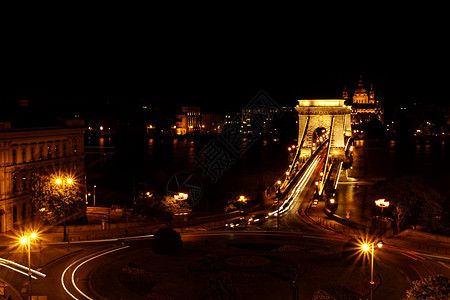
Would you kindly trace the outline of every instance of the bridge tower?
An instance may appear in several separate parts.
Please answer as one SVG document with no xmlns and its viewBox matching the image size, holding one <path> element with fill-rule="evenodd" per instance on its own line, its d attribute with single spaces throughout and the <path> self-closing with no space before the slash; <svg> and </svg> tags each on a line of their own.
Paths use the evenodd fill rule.
<svg viewBox="0 0 450 300">
<path fill-rule="evenodd" d="M 311 156 L 314 141 L 313 140 L 314 131 L 319 128 L 325 128 L 329 134 L 330 142 L 330 155 L 334 158 L 341 160 L 345 158 L 345 149 L 348 138 L 351 136 L 351 106 L 346 106 L 343 99 L 313 99 L 309 100 L 298 100 L 298 104 L 295 108 L 299 115 L 299 143 L 301 159 L 306 159 Z"/>
</svg>

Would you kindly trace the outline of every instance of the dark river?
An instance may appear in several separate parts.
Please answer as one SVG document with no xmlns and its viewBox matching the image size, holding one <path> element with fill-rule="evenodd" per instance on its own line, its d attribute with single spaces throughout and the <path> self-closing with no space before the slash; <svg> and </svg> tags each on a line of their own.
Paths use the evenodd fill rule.
<svg viewBox="0 0 450 300">
<path fill-rule="evenodd" d="M 196 210 L 206 210 L 207 205 L 211 211 L 223 209 L 224 204 L 233 196 L 242 195 L 254 199 L 258 198 L 258 187 L 270 185 L 278 179 L 288 167 L 288 153 L 287 148 L 295 142 L 289 141 L 272 140 L 268 141 L 260 140 L 254 143 L 233 163 L 226 165 L 219 178 L 214 183 L 209 176 L 203 176 L 202 170 L 196 166 L 195 158 L 210 140 L 170 139 L 149 139 L 127 144 L 116 145 L 112 150 L 106 138 L 100 142 L 102 151 L 86 152 L 86 165 L 88 189 L 92 190 L 93 185 L 96 185 L 96 206 L 131 205 L 133 197 L 133 190 L 136 192 L 148 190 L 163 194 L 168 190 L 174 190 L 171 186 L 175 179 L 180 181 L 192 174 L 191 183 L 201 191 L 201 196 L 195 206 Z M 97 144 L 96 140 L 91 144 Z"/>
<path fill-rule="evenodd" d="M 355 140 L 354 162 L 352 168 L 348 170 L 347 174 L 350 179 L 356 181 L 352 183 L 343 182 L 338 186 L 337 199 L 339 204 L 337 214 L 344 216 L 349 215 L 351 219 L 360 221 L 371 217 L 371 207 L 376 199 L 372 185 L 380 180 L 405 174 L 417 176 L 435 189 L 448 199 L 450 199 L 450 157 L 450 140 L 444 141 L 405 141 L 383 140 Z"/>
<path fill-rule="evenodd" d="M 147 139 L 114 145 L 113 141 L 106 139 L 87 142 L 86 163 L 88 188 L 92 193 L 92 186 L 96 185 L 96 206 L 131 205 L 134 192 L 150 190 L 163 194 L 172 189 L 173 182 L 180 181 L 191 175 L 190 181 L 201 193 L 195 206 L 197 211 L 205 211 L 208 204 L 210 211 L 220 211 L 230 197 L 241 194 L 256 200 L 258 196 L 258 187 L 272 185 L 288 167 L 288 147 L 297 142 L 293 140 L 260 140 L 253 144 L 235 162 L 224 169 L 221 177 L 214 182 L 208 177 L 202 175 L 202 170 L 195 166 L 195 158 L 210 140 L 168 139 Z M 377 181 L 392 176 L 404 174 L 413 174 L 420 177 L 450 200 L 450 142 L 367 140 L 356 140 L 353 167 L 348 170 L 348 176 L 357 180 L 357 184 L 341 183 L 338 188 L 338 202 L 342 203 L 337 212 L 349 212 L 353 218 L 355 212 L 364 217 L 375 199 L 371 199 L 371 185 Z M 88 149 L 92 145 L 101 146 L 95 149 Z"/>
</svg>

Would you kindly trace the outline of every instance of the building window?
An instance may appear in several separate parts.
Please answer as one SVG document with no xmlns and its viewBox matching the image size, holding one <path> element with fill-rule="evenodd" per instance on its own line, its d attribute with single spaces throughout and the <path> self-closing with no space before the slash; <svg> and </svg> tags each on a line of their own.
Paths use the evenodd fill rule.
<svg viewBox="0 0 450 300">
<path fill-rule="evenodd" d="M 28 188 L 28 181 L 25 173 L 24 175 L 23 173 L 22 178 L 22 186 L 23 190 L 27 190 Z"/>
<path fill-rule="evenodd" d="M 66 156 L 66 144 L 64 143 L 62 147 L 62 153 L 63 151 L 62 156 Z"/>
<path fill-rule="evenodd" d="M 43 148 L 42 145 L 39 149 L 39 160 L 43 160 Z"/>
<path fill-rule="evenodd" d="M 12 150 L 12 163 L 15 164 L 17 163 L 17 152 L 14 148 L 14 150 Z"/>
<path fill-rule="evenodd" d="M 51 151 L 51 147 L 50 146 L 46 147 L 48 148 L 48 158 L 51 159 L 52 157 Z"/>
<path fill-rule="evenodd" d="M 13 220 L 14 226 L 17 222 L 17 208 L 14 204 L 13 209 Z"/>
<path fill-rule="evenodd" d="M 55 158 L 57 158 L 59 154 L 58 149 L 59 151 L 59 147 L 57 146 L 54 147 L 55 153 Z"/>
<path fill-rule="evenodd" d="M 17 176 L 15 175 L 13 175 L 13 192 L 17 192 L 18 187 Z"/>
<path fill-rule="evenodd" d="M 22 149 L 22 163 L 26 163 L 27 162 L 26 159 L 26 149 Z"/>
<path fill-rule="evenodd" d="M 74 162 L 73 165 L 73 170 L 77 170 L 78 169 L 78 165 L 77 162 Z"/>
<path fill-rule="evenodd" d="M 34 161 L 34 157 L 35 159 L 34 155 L 35 151 L 34 153 L 34 148 L 32 145 L 31 150 L 31 157 L 30 161 Z"/>
<path fill-rule="evenodd" d="M 22 215 L 22 219 L 25 223 L 27 216 L 26 207 L 26 203 L 23 203 L 22 208 L 22 212 L 21 210 Z"/>
</svg>

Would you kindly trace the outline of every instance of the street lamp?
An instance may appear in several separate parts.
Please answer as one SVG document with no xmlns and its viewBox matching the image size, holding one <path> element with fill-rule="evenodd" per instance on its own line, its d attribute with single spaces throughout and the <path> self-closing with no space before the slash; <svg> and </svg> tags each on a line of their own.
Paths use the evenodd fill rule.
<svg viewBox="0 0 450 300">
<path fill-rule="evenodd" d="M 277 181 L 278 187 L 278 189 L 276 193 L 277 201 L 277 229 L 279 229 L 280 225 L 280 218 L 279 207 L 279 203 L 281 195 L 280 187 L 281 185 L 281 181 L 279 180 Z"/>
<path fill-rule="evenodd" d="M 383 209 L 389 207 L 390 203 L 389 201 L 385 201 L 385 199 L 377 199 L 379 200 L 375 200 L 375 204 L 379 207 L 381 207 L 381 214 L 382 218 L 384 217 L 383 214 Z"/>
<path fill-rule="evenodd" d="M 58 177 L 55 180 L 56 185 L 57 183 L 58 188 L 62 189 L 63 193 L 67 187 L 67 185 L 70 186 L 75 183 L 71 177 L 68 177 L 64 178 Z M 64 218 L 64 238 L 63 236 L 64 241 L 68 240 L 67 235 L 66 224 L 67 226 L 67 204 L 66 202 L 65 209 L 66 207 L 66 212 Z"/>
<path fill-rule="evenodd" d="M 93 188 L 93 207 L 97 206 L 95 204 L 95 191 L 96 185 L 94 185 Z"/>
<path fill-rule="evenodd" d="M 20 242 L 22 245 L 26 245 L 28 254 L 28 266 L 29 286 L 29 299 L 31 299 L 31 281 L 32 277 L 31 266 L 31 239 L 35 239 L 37 238 L 37 234 L 34 232 L 33 231 L 30 235 L 24 236 L 20 238 Z"/>
<path fill-rule="evenodd" d="M 370 299 L 373 299 L 373 287 L 375 283 L 373 277 L 374 256 L 374 243 L 369 244 L 365 243 L 363 244 L 362 245 L 362 250 L 365 252 L 370 252 L 371 254 L 371 279 L 370 283 L 371 287 L 371 294 Z M 377 247 L 380 248 L 383 246 L 382 240 L 377 243 Z"/>
</svg>

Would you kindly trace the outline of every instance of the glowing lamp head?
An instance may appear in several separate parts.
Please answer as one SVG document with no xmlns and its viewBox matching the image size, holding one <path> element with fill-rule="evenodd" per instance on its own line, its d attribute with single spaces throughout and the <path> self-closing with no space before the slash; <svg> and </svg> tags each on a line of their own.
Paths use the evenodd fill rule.
<svg viewBox="0 0 450 300">
<path fill-rule="evenodd" d="M 367 252 L 367 250 L 368 252 L 370 248 L 368 244 L 363 244 L 362 246 L 362 250 Z"/>
<path fill-rule="evenodd" d="M 330 201 L 331 204 L 334 204 L 335 203 L 335 199 L 331 198 Z"/>
<path fill-rule="evenodd" d="M 28 238 L 26 237 L 21 237 L 20 242 L 22 244 L 27 244 L 28 242 Z"/>
<path fill-rule="evenodd" d="M 62 182 L 60 178 L 58 178 L 55 180 L 56 184 L 61 184 Z"/>
<path fill-rule="evenodd" d="M 67 181 L 68 184 L 72 184 L 73 182 L 72 178 L 68 178 Z"/>
<path fill-rule="evenodd" d="M 33 239 L 37 238 L 37 234 L 34 232 L 32 233 L 31 233 L 30 237 Z"/>
<path fill-rule="evenodd" d="M 278 185 L 281 185 L 281 181 L 279 179 L 277 182 Z"/>
<path fill-rule="evenodd" d="M 381 248 L 383 245 L 383 241 L 382 243 L 381 241 L 377 243 L 378 248 Z"/>
</svg>

